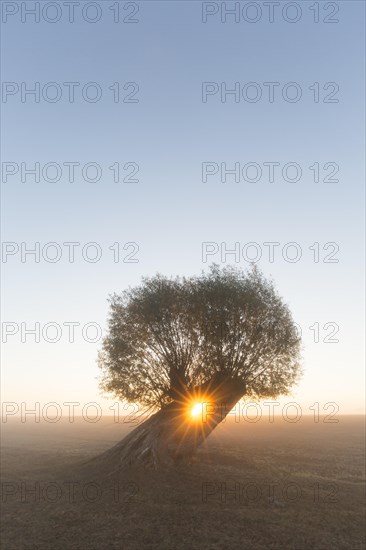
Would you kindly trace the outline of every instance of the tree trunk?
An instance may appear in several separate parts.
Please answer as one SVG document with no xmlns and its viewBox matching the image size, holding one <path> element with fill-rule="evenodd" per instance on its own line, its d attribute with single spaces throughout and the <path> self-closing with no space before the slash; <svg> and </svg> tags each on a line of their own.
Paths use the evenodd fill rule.
<svg viewBox="0 0 366 550">
<path fill-rule="evenodd" d="M 217 374 L 209 382 L 191 389 L 180 399 L 175 400 L 159 411 L 151 416 L 115 446 L 98 457 L 92 462 L 102 462 L 106 470 L 111 472 L 130 465 L 140 464 L 157 469 L 162 466 L 171 465 L 178 461 L 186 461 L 190 459 L 197 449 L 213 430 L 226 416 L 245 393 L 245 387 L 242 381 Z M 201 414 L 193 417 L 191 413 L 193 405 L 198 402 L 205 403 Z"/>
</svg>

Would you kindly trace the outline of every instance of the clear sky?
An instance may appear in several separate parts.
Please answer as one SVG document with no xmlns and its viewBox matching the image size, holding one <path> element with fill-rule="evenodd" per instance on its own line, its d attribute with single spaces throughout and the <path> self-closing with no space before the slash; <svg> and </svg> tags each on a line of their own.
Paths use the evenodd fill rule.
<svg viewBox="0 0 366 550">
<path fill-rule="evenodd" d="M 338 403 L 340 414 L 364 412 L 363 314 L 364 245 L 363 241 L 364 155 L 364 5 L 362 1 L 275 3 L 271 23 L 268 2 L 239 2 L 236 15 L 225 14 L 220 2 L 172 1 L 119 2 L 106 0 L 95 3 L 80 1 L 70 22 L 70 5 L 64 2 L 39 3 L 39 22 L 20 5 L 34 10 L 34 2 L 2 2 L 2 190 L 3 206 L 2 239 L 3 303 L 3 400 L 29 404 L 74 401 L 84 404 L 95 400 L 107 409 L 109 405 L 98 390 L 96 357 L 100 342 L 86 342 L 81 330 L 87 322 L 106 328 L 108 294 L 138 283 L 141 277 L 159 272 L 168 275 L 196 275 L 212 262 L 246 267 L 257 254 L 259 267 L 275 280 L 303 333 L 304 377 L 291 396 L 308 412 L 313 403 Z M 40 323 L 40 342 L 24 331 Z M 33 249 L 40 242 L 39 262 L 24 248 Z M 56 329 L 47 322 L 61 326 L 60 340 L 51 344 Z M 68 324 L 76 322 L 74 342 L 70 342 Z M 74 262 L 69 262 L 70 242 L 75 243 Z M 39 179 L 27 171 L 39 163 Z M 239 249 L 240 256 L 225 255 L 225 249 Z M 273 262 L 269 259 L 269 242 L 275 243 Z M 94 339 L 93 326 L 85 331 L 89 340 Z M 225 168 L 240 171 L 223 177 Z M 226 10 L 235 8 L 235 2 L 226 2 Z M 98 262 L 91 261 L 96 253 L 102 256 Z"/>
</svg>

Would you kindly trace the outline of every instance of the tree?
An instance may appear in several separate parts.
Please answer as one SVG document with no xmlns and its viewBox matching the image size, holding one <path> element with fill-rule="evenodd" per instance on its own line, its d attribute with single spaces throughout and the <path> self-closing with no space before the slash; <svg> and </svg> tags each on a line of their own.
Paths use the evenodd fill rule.
<svg viewBox="0 0 366 550">
<path fill-rule="evenodd" d="M 103 373 L 101 387 L 119 399 L 139 404 L 147 410 L 157 411 L 102 457 L 120 466 L 137 462 L 156 466 L 191 457 L 197 448 L 243 396 L 254 398 L 273 397 L 287 394 L 300 375 L 299 354 L 300 341 L 289 309 L 277 292 L 272 282 L 265 279 L 256 267 L 247 272 L 228 267 L 221 269 L 214 264 L 208 272 L 196 277 L 182 278 L 170 278 L 160 275 L 143 279 L 141 285 L 110 297 L 109 329 L 99 356 L 99 364 Z"/>
</svg>

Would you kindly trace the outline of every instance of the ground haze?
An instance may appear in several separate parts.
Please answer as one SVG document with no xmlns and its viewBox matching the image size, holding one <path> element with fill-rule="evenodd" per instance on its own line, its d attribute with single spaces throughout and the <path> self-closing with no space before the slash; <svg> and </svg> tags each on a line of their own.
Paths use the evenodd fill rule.
<svg viewBox="0 0 366 550">
<path fill-rule="evenodd" d="M 2 506 L 3 510 L 2 543 L 4 549 L 70 550 L 123 549 L 217 549 L 228 548 L 312 550 L 344 549 L 355 550 L 364 548 L 364 438 L 365 418 L 360 416 L 340 416 L 337 423 L 314 422 L 314 418 L 309 416 L 291 424 L 276 416 L 272 424 L 266 419 L 251 423 L 243 419 L 237 423 L 231 417 L 218 427 L 190 465 L 182 465 L 173 470 L 158 472 L 131 467 L 126 471 L 113 473 L 93 470 L 90 464 L 80 466 L 113 445 L 132 429 L 129 423 L 116 423 L 109 416 L 94 424 L 77 417 L 74 423 L 63 420 L 55 424 L 43 422 L 36 424 L 30 417 L 25 424 L 14 418 L 2 424 Z"/>
</svg>

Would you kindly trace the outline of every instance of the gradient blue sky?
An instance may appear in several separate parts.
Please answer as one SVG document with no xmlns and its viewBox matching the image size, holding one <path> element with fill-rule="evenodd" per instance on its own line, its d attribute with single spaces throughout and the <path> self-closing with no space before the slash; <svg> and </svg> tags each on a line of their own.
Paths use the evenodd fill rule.
<svg viewBox="0 0 366 550">
<path fill-rule="evenodd" d="M 290 25 L 277 15 L 273 24 L 264 17 L 257 24 L 221 22 L 218 14 L 201 23 L 202 2 L 139 2 L 138 24 L 113 24 L 109 8 L 114 2 L 102 1 L 103 18 L 93 25 L 81 19 L 78 11 L 73 25 L 63 18 L 59 23 L 21 23 L 19 13 L 2 25 L 2 81 L 28 84 L 71 81 L 100 83 L 104 94 L 99 103 L 87 103 L 78 96 L 72 105 L 64 98 L 57 103 L 21 101 L 19 94 L 2 103 L 2 163 L 98 162 L 106 175 L 98 183 L 88 183 L 77 177 L 75 182 L 21 182 L 18 174 L 2 184 L 3 209 L 2 240 L 18 242 L 99 242 L 104 251 L 100 263 L 85 263 L 79 254 L 72 265 L 63 257 L 59 263 L 22 263 L 18 254 L 3 264 L 3 321 L 29 324 L 66 321 L 106 323 L 108 294 L 138 283 L 142 276 L 156 273 L 190 275 L 207 268 L 201 257 L 202 241 L 234 243 L 277 241 L 282 245 L 294 240 L 302 246 L 303 256 L 298 263 L 285 262 L 279 253 L 272 264 L 263 258 L 258 264 L 266 275 L 272 275 L 304 333 L 304 377 L 292 396 L 306 410 L 314 403 L 337 402 L 342 413 L 363 413 L 364 379 L 363 354 L 363 296 L 364 100 L 364 2 L 357 1 L 337 2 L 339 24 L 313 23 L 310 2 L 298 2 L 304 14 L 299 22 Z M 3 349 L 3 401 L 32 402 L 97 401 L 109 407 L 98 391 L 96 357 L 100 344 L 87 343 L 79 335 L 74 343 L 68 343 L 66 333 L 59 343 L 21 343 L 19 334 L 11 337 Z M 295 184 L 278 179 L 273 183 L 221 182 L 217 177 L 201 183 L 201 163 L 206 162 L 298 162 L 303 168 L 303 178 Z M 304 96 L 298 103 L 284 102 L 279 95 L 273 104 L 263 99 L 256 103 L 220 101 L 218 94 L 202 104 L 201 89 L 202 81 L 227 82 L 228 89 L 236 82 L 299 82 Z M 115 82 L 137 81 L 140 88 L 138 104 L 113 103 L 108 87 Z M 139 184 L 114 183 L 107 167 L 117 161 L 139 163 Z M 315 162 L 336 162 L 340 167 L 338 183 L 313 182 L 308 167 Z M 137 264 L 114 263 L 108 245 L 136 241 L 140 248 Z M 339 103 L 314 103 L 308 87 L 315 82 L 337 82 Z M 339 324 L 338 344 L 314 343 L 310 324 L 333 322 Z M 315 263 L 308 247 L 314 243 L 338 242 L 338 263 Z M 220 264 L 219 254 L 211 259 Z M 236 263 L 229 255 L 226 263 Z"/>
</svg>

